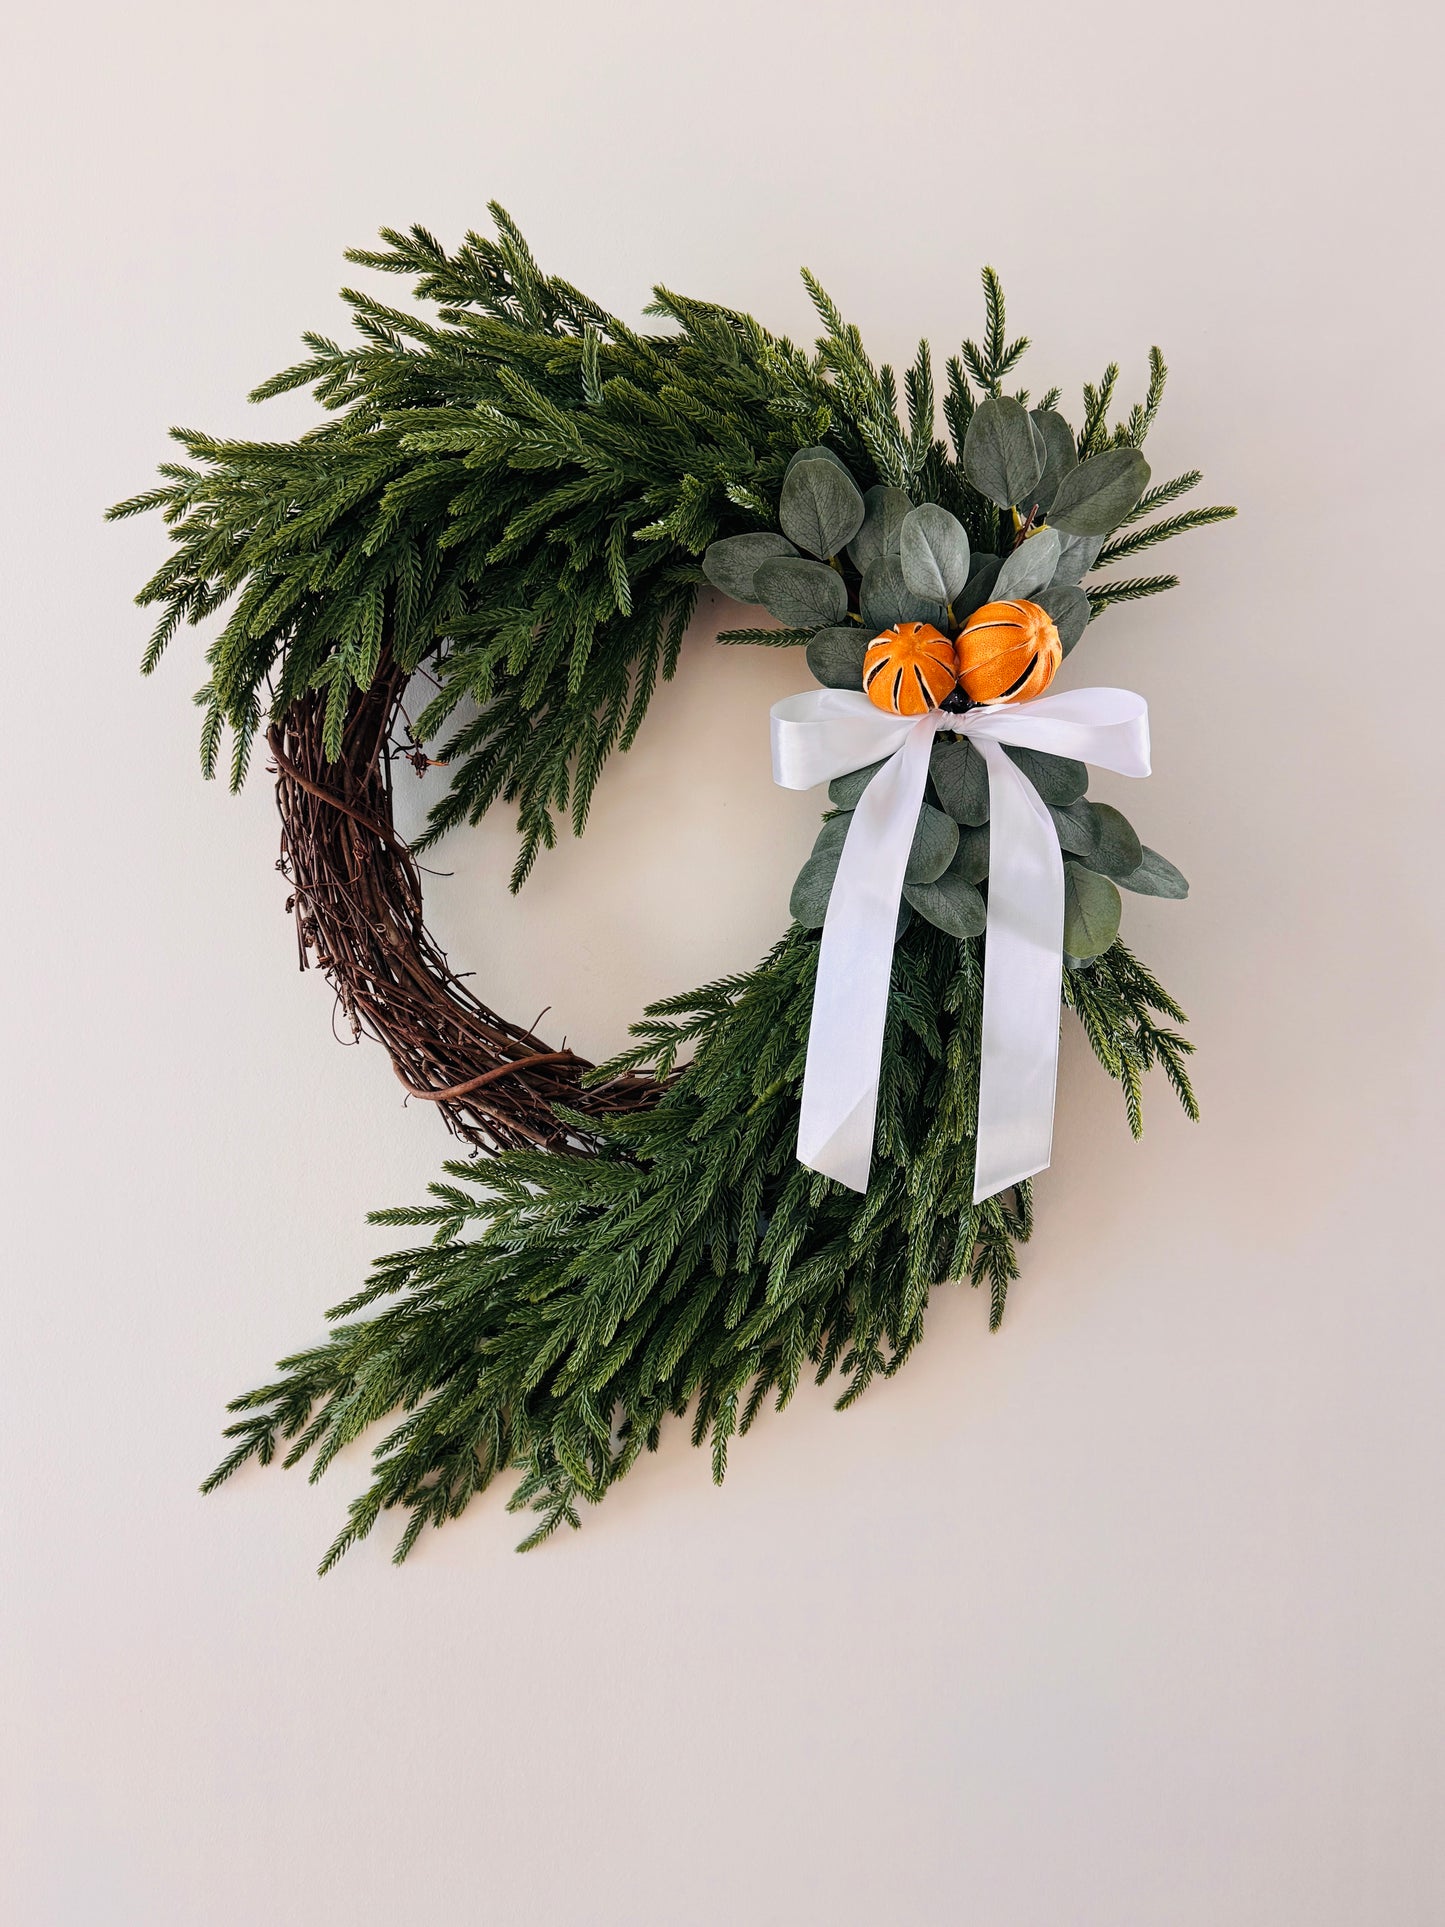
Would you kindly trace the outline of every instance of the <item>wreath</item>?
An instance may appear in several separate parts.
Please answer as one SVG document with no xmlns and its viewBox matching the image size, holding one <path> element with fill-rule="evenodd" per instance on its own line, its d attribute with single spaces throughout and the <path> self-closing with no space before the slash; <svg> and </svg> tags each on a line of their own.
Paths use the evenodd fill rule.
<svg viewBox="0 0 1445 1927">
<path fill-rule="evenodd" d="M 1030 1227 L 1038 1147 L 1000 1142 L 1022 1088 L 996 1054 L 1004 945 L 1045 981 L 1051 1015 L 1025 1041 L 1052 1066 L 1060 1005 L 1076 1014 L 1139 1135 L 1142 1078 L 1157 1065 L 1193 1117 L 1180 1009 L 1119 938 L 1120 888 L 1182 898 L 1186 882 L 1114 809 L 1088 800 L 1085 752 L 1128 740 L 1111 767 L 1148 766 L 1138 698 L 1081 716 L 1077 701 L 1128 692 L 1040 693 L 1103 610 L 1176 587 L 1176 576 L 1120 571 L 1151 546 L 1235 511 L 1174 508 L 1199 472 L 1152 484 L 1141 449 L 1164 395 L 1166 364 L 1151 349 L 1145 398 L 1114 421 L 1117 365 L 1086 389 L 1077 430 L 1059 413 L 1059 392 L 1005 391 L 1029 343 L 1007 338 L 999 279 L 984 269 L 985 330 L 948 361 L 941 398 L 926 342 L 899 385 L 807 273 L 823 335 L 810 353 L 732 309 L 655 290 L 656 333 L 639 333 L 537 265 L 513 221 L 494 205 L 495 240 L 472 234 L 451 254 L 419 226 L 349 260 L 415 281 L 416 310 L 347 290 L 357 340 L 305 336 L 309 355 L 252 397 L 310 386 L 328 418 L 292 442 L 236 442 L 175 429 L 188 458 L 111 515 L 162 510 L 174 546 L 137 600 L 161 611 L 143 666 L 151 671 L 177 628 L 224 613 L 200 693 L 202 769 L 242 785 L 259 737 L 274 769 L 299 953 L 325 971 L 353 1031 L 383 1043 L 408 1094 L 435 1105 L 464 1148 L 422 1204 L 373 1214 L 430 1237 L 380 1259 L 362 1290 L 330 1313 L 331 1333 L 232 1404 L 231 1447 L 203 1490 L 250 1461 L 310 1462 L 313 1478 L 369 1426 L 393 1418 L 322 1572 L 392 1507 L 406 1515 L 394 1558 L 508 1472 L 510 1510 L 532 1510 L 531 1548 L 606 1494 L 677 1415 L 723 1479 L 730 1441 L 812 1375 L 843 1378 L 842 1408 L 907 1361 L 941 1280 L 987 1285 L 995 1328 Z M 719 643 L 805 647 L 819 689 L 774 713 L 775 772 L 781 782 L 829 781 L 828 814 L 792 895 L 792 924 L 757 967 L 648 1007 L 625 1053 L 596 1066 L 483 1004 L 426 931 L 418 852 L 501 803 L 517 811 L 516 890 L 566 821 L 580 836 L 607 759 L 633 742 L 707 580 L 776 621 L 722 632 Z M 404 764 L 444 764 L 450 784 L 412 847 L 392 827 L 392 786 Z M 1055 877 L 1058 901 L 1029 938 L 1029 884 L 1029 852 Z M 816 1024 L 849 1060 L 841 1089 L 832 1052 L 808 1048 Z"/>
</svg>

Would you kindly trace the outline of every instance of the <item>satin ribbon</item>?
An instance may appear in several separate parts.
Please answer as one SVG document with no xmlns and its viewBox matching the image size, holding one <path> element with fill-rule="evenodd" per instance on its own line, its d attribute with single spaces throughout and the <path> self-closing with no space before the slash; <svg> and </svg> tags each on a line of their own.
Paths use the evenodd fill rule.
<svg viewBox="0 0 1445 1927">
<path fill-rule="evenodd" d="M 1139 778 L 1150 772 L 1147 706 L 1139 695 L 1120 689 L 1088 688 L 1012 703 L 906 719 L 882 711 L 860 691 L 825 689 L 787 697 L 770 712 L 774 782 L 803 790 L 887 758 L 863 792 L 849 826 L 823 927 L 801 1103 L 798 1159 L 860 1193 L 867 1190 L 873 1150 L 880 1071 L 898 909 L 935 735 L 948 730 L 972 740 L 987 764 L 990 806 L 990 859 L 974 1202 L 979 1202 L 1049 1166 L 1058 1052 L 1064 916 L 1063 858 L 1052 816 L 1034 787 L 1003 750 L 1004 743 L 1068 757 Z"/>
</svg>

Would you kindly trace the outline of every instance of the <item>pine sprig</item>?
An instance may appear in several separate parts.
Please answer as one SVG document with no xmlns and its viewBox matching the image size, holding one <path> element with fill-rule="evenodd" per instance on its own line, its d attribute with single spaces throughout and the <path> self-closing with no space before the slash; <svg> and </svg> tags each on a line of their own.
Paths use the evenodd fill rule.
<svg viewBox="0 0 1445 1927">
<path fill-rule="evenodd" d="M 450 1521 L 500 1476 L 515 1476 L 508 1507 L 536 1518 L 520 1549 L 535 1547 L 604 1496 L 661 1437 L 668 1418 L 690 1417 L 693 1443 L 710 1451 L 714 1479 L 724 1477 L 731 1440 L 749 1429 L 766 1401 L 785 1407 L 808 1369 L 819 1383 L 841 1376 L 840 1410 L 901 1367 L 918 1343 L 933 1287 L 952 1278 L 988 1288 L 990 1326 L 998 1325 L 1032 1219 L 1029 1186 L 976 1207 L 971 1201 L 982 974 L 981 942 L 955 943 L 918 919 L 898 949 L 884 1058 L 875 1177 L 862 1199 L 795 1163 L 796 1114 L 818 941 L 795 927 L 758 968 L 652 1007 L 637 1031 L 640 1047 L 595 1073 L 601 1079 L 641 1061 L 666 1072 L 685 1046 L 694 1054 L 654 1111 L 607 1123 L 599 1157 L 530 1152 L 450 1164 L 427 1205 L 375 1214 L 377 1223 L 432 1228 L 435 1241 L 384 1257 L 365 1290 L 336 1310 L 330 1339 L 282 1361 L 278 1378 L 233 1403 L 232 1448 L 204 1486 L 211 1491 L 247 1461 L 311 1462 L 313 1479 L 378 1419 L 396 1420 L 373 1454 L 372 1477 L 321 1564 L 324 1572 L 392 1509 L 405 1518 L 393 1557 L 404 1560 L 423 1529 Z M 1069 972 L 1064 988 L 1106 1070 L 1121 1083 L 1133 1124 L 1141 1075 L 1155 1062 L 1192 1107 L 1183 1057 L 1190 1047 L 1156 1020 L 1179 1011 L 1120 945 L 1084 972 Z"/>
<path fill-rule="evenodd" d="M 236 741 L 232 780 L 241 780 L 255 731 L 308 689 L 325 688 L 331 753 L 354 693 L 368 687 L 388 646 L 409 668 L 427 660 L 443 686 L 433 725 L 466 700 L 486 705 L 471 744 L 450 748 L 452 788 L 433 818 L 433 835 L 504 796 L 519 810 L 519 879 L 552 841 L 559 812 L 585 820 L 587 795 L 573 801 L 574 769 L 585 766 L 588 792 L 611 752 L 633 738 L 658 679 L 670 675 L 699 576 L 686 562 L 718 535 L 758 524 L 794 447 L 826 428 L 830 395 L 819 365 L 743 316 L 658 293 L 682 327 L 676 335 L 643 338 L 540 268 L 504 211 L 495 207 L 496 241 L 472 235 L 450 256 L 426 230 L 383 231 L 384 248 L 350 256 L 372 270 L 415 277 L 417 297 L 440 310 L 433 320 L 347 292 L 358 342 L 348 348 L 311 333 L 308 359 L 256 390 L 259 398 L 309 384 L 333 419 L 292 445 L 243 442 L 176 430 L 190 461 L 168 466 L 166 484 L 116 506 L 116 517 L 159 508 L 169 523 L 174 552 L 138 598 L 162 611 L 145 664 L 152 669 L 181 623 L 198 624 L 229 604 L 228 620 L 207 651 L 210 672 L 203 737 L 209 774 L 227 731 Z"/>
<path fill-rule="evenodd" d="M 1238 512 L 1233 506 L 1216 506 L 1185 511 L 1111 539 L 1100 552 L 1094 565 L 1095 569 L 1101 569 L 1182 533 L 1233 518 Z"/>
<path fill-rule="evenodd" d="M 1092 606 L 1092 613 L 1095 617 L 1105 609 L 1115 604 L 1139 600 L 1171 590 L 1179 585 L 1179 578 L 1171 574 L 1129 578 L 1103 585 L 1086 585 L 1086 591 Z"/>
<path fill-rule="evenodd" d="M 962 364 L 977 387 L 985 394 L 996 397 L 1001 395 L 1004 378 L 1011 372 L 1031 344 L 1026 336 L 1009 343 L 1006 337 L 1004 294 L 998 273 L 987 265 L 982 271 L 985 305 L 985 331 L 982 345 L 966 339 L 960 351 Z"/>
</svg>

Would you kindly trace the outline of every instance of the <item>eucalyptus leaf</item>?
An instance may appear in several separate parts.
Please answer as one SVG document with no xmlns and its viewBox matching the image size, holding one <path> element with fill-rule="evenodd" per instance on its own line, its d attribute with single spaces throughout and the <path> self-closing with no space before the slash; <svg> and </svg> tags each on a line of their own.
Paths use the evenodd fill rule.
<svg viewBox="0 0 1445 1927">
<path fill-rule="evenodd" d="M 959 842 L 959 826 L 951 817 L 926 802 L 921 807 L 905 874 L 905 883 L 924 884 L 934 882 L 951 863 L 957 851 Z"/>
<path fill-rule="evenodd" d="M 836 875 L 841 854 L 841 843 L 837 849 L 816 852 L 804 863 L 794 883 L 790 898 L 790 912 L 795 921 L 806 928 L 820 928 L 825 920 L 828 902 Z"/>
<path fill-rule="evenodd" d="M 1143 846 L 1128 819 L 1116 807 L 1103 803 L 1093 802 L 1082 805 L 1088 810 L 1096 842 L 1090 865 L 1115 880 L 1134 873 L 1143 863 Z"/>
<path fill-rule="evenodd" d="M 821 558 L 831 558 L 846 548 L 861 527 L 865 513 L 863 497 L 841 463 L 814 456 L 791 466 L 785 477 L 780 497 L 779 518 L 784 534 L 801 549 Z"/>
<path fill-rule="evenodd" d="M 965 828 L 960 833 L 959 846 L 954 865 L 962 876 L 976 885 L 987 879 L 989 867 L 990 830 L 986 823 L 982 826 Z"/>
<path fill-rule="evenodd" d="M 828 687 L 862 689 L 863 664 L 869 638 L 861 626 L 852 623 L 819 630 L 808 644 L 806 655 L 808 668 L 818 682 Z"/>
<path fill-rule="evenodd" d="M 863 575 L 860 592 L 860 605 L 865 629 L 870 637 L 902 621 L 923 621 L 942 627 L 947 623 L 947 612 L 943 604 L 918 596 L 907 588 L 899 556 L 886 555 L 870 565 Z"/>
<path fill-rule="evenodd" d="M 1052 619 L 1059 635 L 1063 654 L 1067 655 L 1081 638 L 1091 619 L 1092 606 L 1087 595 L 1075 586 L 1059 584 L 1056 580 L 1038 592 L 1034 600 Z"/>
<path fill-rule="evenodd" d="M 949 511 L 934 503 L 924 503 L 906 515 L 900 530 L 899 557 L 906 585 L 912 592 L 935 602 L 949 603 L 965 588 L 971 567 L 968 535 L 960 522 Z"/>
<path fill-rule="evenodd" d="M 1141 451 L 1135 448 L 1119 447 L 1105 450 L 1084 460 L 1061 479 L 1049 516 L 1052 527 L 1069 533 L 1097 536 L 1107 535 L 1136 504 L 1149 480 L 1150 468 Z"/>
<path fill-rule="evenodd" d="M 904 885 L 904 900 L 935 926 L 960 939 L 980 935 L 986 926 L 986 902 L 976 887 L 962 872 L 955 861 L 932 884 Z"/>
<path fill-rule="evenodd" d="M 796 555 L 794 545 L 778 532 L 764 531 L 724 538 L 711 544 L 704 553 L 702 567 L 709 582 L 733 599 L 745 603 L 756 603 L 760 599 L 755 592 L 755 576 L 760 565 L 767 560 Z"/>
<path fill-rule="evenodd" d="M 754 579 L 755 593 L 773 616 L 788 626 L 812 630 L 842 624 L 847 613 L 847 591 L 841 575 L 825 563 L 787 556 L 761 562 Z"/>
<path fill-rule="evenodd" d="M 1061 537 L 1054 528 L 1045 528 L 1026 539 L 1015 548 L 1003 563 L 993 591 L 994 600 L 1033 600 L 1051 581 L 1060 558 Z"/>
<path fill-rule="evenodd" d="M 847 809 L 835 815 L 829 816 L 822 824 L 817 834 L 811 854 L 815 856 L 834 851 L 840 851 L 847 837 L 852 822 L 852 809 Z"/>
<path fill-rule="evenodd" d="M 845 463 L 833 450 L 823 445 L 815 445 L 798 450 L 791 458 L 785 471 L 785 477 L 799 463 L 815 459 L 824 460 L 833 464 L 852 481 L 855 479 Z"/>
<path fill-rule="evenodd" d="M 886 758 L 836 778 L 830 783 L 828 793 L 830 802 L 835 809 L 851 811 L 856 806 L 869 782 L 883 768 Z"/>
<path fill-rule="evenodd" d="M 943 809 L 959 824 L 974 826 L 987 822 L 989 814 L 989 785 L 987 764 L 977 748 L 965 737 L 951 742 L 937 739 L 931 753 L 930 772 L 936 794 Z"/>
<path fill-rule="evenodd" d="M 1065 863 L 1065 904 L 1064 949 L 1073 959 L 1086 960 L 1101 955 L 1110 948 L 1118 932 L 1122 909 L 1118 890 L 1112 881 L 1075 862 Z"/>
<path fill-rule="evenodd" d="M 1088 768 L 1082 761 L 1022 747 L 1004 745 L 1005 753 L 1027 778 L 1047 805 L 1062 808 L 1074 803 L 1084 796 L 1088 785 Z"/>
<path fill-rule="evenodd" d="M 1063 476 L 1078 464 L 1074 431 L 1064 417 L 1052 409 L 1036 409 L 1030 412 L 1033 423 L 1043 439 L 1045 450 L 1045 460 L 1043 472 L 1033 492 L 1032 500 L 1043 514 L 1047 514 Z"/>
<path fill-rule="evenodd" d="M 1052 586 L 1077 585 L 1094 566 L 1104 542 L 1104 536 L 1075 535 L 1063 532 L 1060 561 L 1055 570 Z"/>
<path fill-rule="evenodd" d="M 1062 850 L 1081 858 L 1089 858 L 1093 849 L 1093 831 L 1082 812 L 1088 805 L 1077 803 L 1067 806 L 1050 808 L 1050 813 Z"/>
<path fill-rule="evenodd" d="M 913 507 L 911 499 L 900 489 L 880 484 L 869 488 L 864 495 L 865 513 L 864 520 L 848 549 L 849 556 L 861 575 L 874 562 L 888 555 L 898 555 L 902 523 Z"/>
<path fill-rule="evenodd" d="M 1001 558 L 987 553 L 982 556 L 975 554 L 971 559 L 973 568 L 962 595 L 953 600 L 953 611 L 956 623 L 961 625 L 967 618 L 994 598 L 994 588 L 1002 567 Z"/>
<path fill-rule="evenodd" d="M 975 408 L 966 432 L 962 464 L 966 477 L 980 493 L 1001 507 L 1010 507 L 1026 499 L 1030 500 L 1044 469 L 1045 441 L 1022 404 L 1007 397 L 988 397 Z"/>
<path fill-rule="evenodd" d="M 1121 887 L 1136 893 L 1177 900 L 1188 897 L 1189 887 L 1187 880 L 1177 868 L 1160 854 L 1144 845 L 1142 863 L 1127 875 L 1115 879 Z"/>
<path fill-rule="evenodd" d="M 822 928 L 842 855 L 850 814 L 826 822 L 812 852 L 797 876 L 790 897 L 790 912 L 796 922 L 806 928 Z M 901 901 L 894 935 L 896 943 L 911 922 L 912 910 L 907 901 Z"/>
<path fill-rule="evenodd" d="M 1052 811 L 1062 848 L 1082 858 L 1091 868 L 1118 880 L 1138 869 L 1143 861 L 1143 850 L 1136 833 L 1121 812 L 1109 805 L 1082 800 Z"/>
</svg>

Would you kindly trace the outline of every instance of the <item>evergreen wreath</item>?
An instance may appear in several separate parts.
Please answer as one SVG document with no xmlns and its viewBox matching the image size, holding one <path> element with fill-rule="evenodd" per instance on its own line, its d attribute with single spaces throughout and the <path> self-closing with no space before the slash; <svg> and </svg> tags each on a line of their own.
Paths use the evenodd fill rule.
<svg viewBox="0 0 1445 1927">
<path fill-rule="evenodd" d="M 794 893 L 794 923 L 757 967 L 649 1007 L 627 1052 L 597 1067 L 489 1009 L 461 981 L 426 930 L 416 852 L 504 801 L 518 813 L 517 890 L 566 819 L 580 836 L 608 756 L 634 742 L 659 678 L 671 678 L 704 571 L 742 599 L 766 601 L 784 625 L 725 631 L 720 643 L 807 646 L 820 681 L 859 686 L 862 652 L 832 592 L 815 606 L 798 569 L 758 570 L 801 546 L 775 533 L 790 467 L 832 462 L 865 497 L 861 548 L 831 561 L 856 617 L 868 563 L 886 563 L 899 622 L 918 600 L 898 562 L 897 512 L 934 504 L 965 531 L 975 569 L 948 614 L 962 621 L 1043 526 L 1060 486 L 1090 463 L 1148 479 L 1140 450 L 1165 393 L 1166 365 L 1151 349 L 1145 399 L 1113 422 L 1118 366 L 1086 388 L 1077 432 L 1058 413 L 1059 394 L 1004 393 L 1028 342 L 1007 339 L 999 278 L 984 269 L 985 331 L 947 362 L 941 440 L 928 344 L 898 384 L 806 272 L 824 332 L 810 354 L 736 310 L 655 290 L 661 332 L 640 334 L 537 265 L 515 223 L 494 204 L 495 240 L 472 234 L 451 254 L 420 226 L 348 259 L 413 281 L 425 314 L 345 290 L 358 338 L 348 346 L 308 333 L 308 358 L 255 390 L 255 400 L 310 386 L 330 418 L 290 443 L 243 442 L 172 430 L 188 456 L 111 516 L 162 510 L 174 548 L 137 599 L 162 611 L 143 664 L 151 672 L 180 623 L 201 624 L 229 604 L 200 694 L 202 767 L 240 787 L 261 734 L 274 768 L 299 951 L 323 968 L 354 1031 L 384 1043 L 408 1092 L 434 1104 L 466 1147 L 422 1205 L 375 1212 L 374 1223 L 427 1230 L 427 1243 L 380 1258 L 363 1289 L 332 1311 L 330 1337 L 281 1361 L 278 1378 L 233 1401 L 232 1448 L 204 1485 L 210 1491 L 249 1460 L 311 1461 L 311 1478 L 377 1420 L 395 1417 L 322 1572 L 393 1507 L 406 1514 L 395 1560 L 505 1471 L 519 1474 L 507 1505 L 537 1514 L 525 1550 L 602 1498 L 677 1415 L 723 1479 L 729 1446 L 770 1399 L 785 1407 L 805 1373 L 845 1380 L 840 1409 L 900 1369 L 921 1337 L 931 1288 L 950 1279 L 987 1287 L 996 1328 L 1033 1214 L 1029 1183 L 975 1205 L 971 1197 L 984 948 L 972 902 L 987 877 L 987 811 L 966 746 L 940 739 L 927 810 L 944 818 L 956 892 L 916 885 L 894 956 L 871 1183 L 863 1196 L 795 1162 L 798 1108 L 823 910 L 841 838 L 827 823 Z M 1156 1065 L 1194 1117 L 1179 1007 L 1118 938 L 1118 883 L 1169 896 L 1188 887 L 1114 812 L 1086 802 L 1084 765 L 1016 752 L 1058 819 L 1073 894 L 1062 992 L 1140 1132 L 1142 1077 Z M 1106 608 L 1176 587 L 1176 576 L 1120 571 L 1159 542 L 1234 514 L 1230 507 L 1174 509 L 1202 478 L 1194 471 L 1098 503 L 1052 592 L 1066 647 Z M 392 828 L 396 763 L 444 763 L 450 785 L 412 848 Z M 854 805 L 867 773 L 832 785 L 835 812 Z"/>
</svg>

